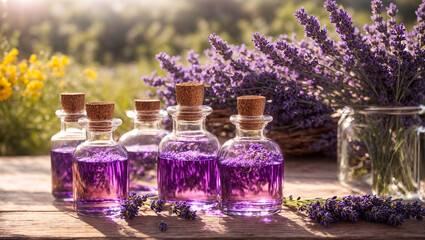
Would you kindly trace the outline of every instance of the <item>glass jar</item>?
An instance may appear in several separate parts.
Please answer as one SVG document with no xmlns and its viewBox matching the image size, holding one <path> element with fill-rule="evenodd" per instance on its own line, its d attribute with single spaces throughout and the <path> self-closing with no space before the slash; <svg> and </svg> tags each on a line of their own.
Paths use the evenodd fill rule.
<svg viewBox="0 0 425 240">
<path fill-rule="evenodd" d="M 112 114 L 112 118 L 95 120 L 91 119 L 80 119 L 79 123 L 86 128 L 87 136 L 87 140 L 78 146 L 73 156 L 74 206 L 78 214 L 97 217 L 104 217 L 117 216 L 120 212 L 120 203 L 128 198 L 129 186 L 129 169 L 128 154 L 125 148 L 117 143 L 114 139 L 114 130 L 123 122 L 119 119 L 114 119 Z M 86 106 L 88 118 L 90 118 L 91 112 L 91 106 L 89 102 Z M 98 110 L 97 114 L 102 114 L 102 110 Z"/>
<path fill-rule="evenodd" d="M 158 160 L 158 194 L 160 199 L 168 202 L 185 201 L 196 209 L 207 209 L 217 205 L 218 185 L 218 175 L 216 163 L 217 159 L 217 154 L 220 146 L 216 136 L 209 132 L 205 128 L 205 118 L 212 112 L 212 108 L 207 106 L 173 106 L 167 108 L 168 113 L 173 117 L 173 131 L 162 139 L 159 145 Z"/>
<path fill-rule="evenodd" d="M 283 157 L 279 146 L 276 142 L 264 136 L 264 129 L 267 124 L 272 121 L 272 117 L 266 115 L 252 116 L 234 115 L 229 119 L 236 127 L 236 137 L 224 143 L 218 154 L 218 167 L 220 175 L 220 206 L 223 212 L 230 215 L 262 216 L 280 212 L 283 201 L 283 188 L 284 168 Z M 245 96 L 253 98 L 252 100 L 259 100 L 258 96 Z M 264 103 L 261 112 L 264 110 Z"/>
<path fill-rule="evenodd" d="M 72 194 L 73 190 L 72 167 L 72 162 L 73 154 L 77 146 L 86 139 L 86 133 L 78 123 L 78 119 L 86 116 L 85 111 L 74 113 L 67 113 L 63 110 L 57 110 L 56 114 L 61 120 L 61 130 L 51 138 L 51 161 L 52 183 L 52 194 L 57 200 L 64 201 L 72 201 L 73 196 Z"/>
<path fill-rule="evenodd" d="M 421 174 L 419 170 L 425 162 L 422 152 L 421 141 L 423 134 L 422 122 L 420 115 L 424 113 L 425 107 L 371 107 L 361 110 L 345 109 L 338 123 L 338 178 L 342 183 L 350 185 L 371 187 L 373 193 L 381 197 L 391 197 L 407 199 L 419 199 L 420 179 Z"/>
<path fill-rule="evenodd" d="M 170 132 L 162 128 L 161 122 L 163 117 L 167 116 L 167 113 L 163 110 L 155 110 L 157 111 L 147 110 L 143 110 L 127 111 L 127 116 L 134 120 L 134 128 L 130 131 L 126 133 L 120 138 L 119 143 L 127 149 L 129 155 L 130 167 L 130 190 L 138 192 L 139 194 L 146 195 L 146 194 L 150 197 L 157 196 L 157 160 L 158 146 L 163 137 Z"/>
</svg>

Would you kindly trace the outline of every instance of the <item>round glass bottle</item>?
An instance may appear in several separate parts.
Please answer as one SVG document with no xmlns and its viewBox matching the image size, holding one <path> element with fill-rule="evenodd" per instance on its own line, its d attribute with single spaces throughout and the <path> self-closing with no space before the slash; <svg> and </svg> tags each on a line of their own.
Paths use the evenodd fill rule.
<svg viewBox="0 0 425 240">
<path fill-rule="evenodd" d="M 268 122 L 273 121 L 271 116 L 263 115 L 265 104 L 265 98 L 261 96 L 244 96 L 237 99 L 238 111 L 238 115 L 233 115 L 230 119 L 232 123 L 236 125 L 237 131 L 236 137 L 226 142 L 219 151 L 218 158 L 218 167 L 220 174 L 220 207 L 225 214 L 234 215 L 257 216 L 267 215 L 280 212 L 283 201 L 283 186 L 284 170 L 283 157 L 279 145 L 270 139 L 264 137 L 264 129 Z"/>
<path fill-rule="evenodd" d="M 86 104 L 87 115 L 87 119 L 80 119 L 79 123 L 85 127 L 87 132 L 87 140 L 78 146 L 73 157 L 73 182 L 74 206 L 78 214 L 97 217 L 106 217 L 115 216 L 120 213 L 120 203 L 128 198 L 129 184 L 129 171 L 128 154 L 125 148 L 114 141 L 113 135 L 114 131 L 122 122 L 120 119 L 114 119 L 114 104 L 107 102 L 93 102 Z"/>
<path fill-rule="evenodd" d="M 57 200 L 64 201 L 72 201 L 72 194 L 73 190 L 72 185 L 72 160 L 73 154 L 77 146 L 85 140 L 86 136 L 85 132 L 78 123 L 78 120 L 86 115 L 84 109 L 85 93 L 61 93 L 60 98 L 61 100 L 62 110 L 57 110 L 56 114 L 61 120 L 61 130 L 51 138 L 51 162 L 52 184 L 52 194 Z"/>
<path fill-rule="evenodd" d="M 135 111 L 127 111 L 127 116 L 134 120 L 134 128 L 130 131 L 126 133 L 120 138 L 119 143 L 127 149 L 129 155 L 130 167 L 130 190 L 135 191 L 142 195 L 157 196 L 157 160 L 158 146 L 163 137 L 170 132 L 162 128 L 161 119 L 167 115 L 166 111 L 160 110 L 160 100 L 141 99 L 139 100 L 135 100 Z"/>
<path fill-rule="evenodd" d="M 204 88 L 203 84 L 189 82 L 176 85 L 176 97 L 178 105 L 167 108 L 168 113 L 173 117 L 173 131 L 168 135 L 163 138 L 159 145 L 158 162 L 158 194 L 160 199 L 168 202 L 181 201 L 185 201 L 196 209 L 207 209 L 217 205 L 218 187 L 217 154 L 220 146 L 216 136 L 205 130 L 205 118 L 212 112 L 212 108 L 202 105 L 204 94 Z"/>
</svg>

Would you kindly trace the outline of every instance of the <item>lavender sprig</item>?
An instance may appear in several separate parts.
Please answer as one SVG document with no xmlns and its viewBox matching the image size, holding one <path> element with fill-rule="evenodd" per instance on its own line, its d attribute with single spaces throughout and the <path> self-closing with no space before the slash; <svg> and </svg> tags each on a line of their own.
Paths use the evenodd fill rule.
<svg viewBox="0 0 425 240">
<path fill-rule="evenodd" d="M 142 196 L 140 196 L 133 192 L 131 192 L 128 200 L 124 200 L 121 205 L 121 212 L 120 214 L 121 218 L 133 218 L 138 215 L 139 211 L 139 208 L 147 202 L 147 199 L 148 195 Z"/>
<path fill-rule="evenodd" d="M 152 200 L 150 204 L 150 208 L 156 212 L 154 213 L 159 213 L 163 211 L 163 207 L 165 203 L 163 200 L 156 200 L 158 201 Z"/>
<path fill-rule="evenodd" d="M 184 202 L 174 202 L 171 207 L 172 213 L 176 214 L 177 216 L 182 217 L 189 220 L 195 220 L 197 216 L 195 211 L 190 210 L 190 205 L 188 205 Z"/>
<path fill-rule="evenodd" d="M 124 200 L 121 205 L 121 209 L 120 216 L 122 218 L 133 218 L 137 216 L 139 212 L 139 209 L 143 206 L 147 206 L 156 213 L 159 213 L 163 211 L 168 209 L 171 213 L 183 218 L 190 220 L 195 220 L 197 216 L 196 214 L 197 210 L 191 210 L 189 205 L 184 202 L 176 202 L 171 204 L 166 202 L 162 200 L 154 200 L 148 201 L 148 195 L 140 196 L 133 192 L 131 192 L 128 200 Z"/>
<path fill-rule="evenodd" d="M 403 224 L 405 219 L 412 218 L 422 221 L 425 215 L 425 209 L 418 202 L 410 203 L 403 203 L 399 200 L 393 200 L 390 198 L 384 199 L 376 196 L 366 195 L 360 197 L 351 195 L 340 198 L 336 197 L 325 199 L 304 199 L 298 198 L 294 200 L 291 195 L 289 198 L 284 198 L 284 205 L 290 207 L 296 208 L 298 210 L 306 213 L 308 217 L 316 221 L 325 226 L 342 221 L 346 221 L 356 223 L 360 218 L 370 222 L 384 223 L 394 226 L 398 226 Z"/>
</svg>

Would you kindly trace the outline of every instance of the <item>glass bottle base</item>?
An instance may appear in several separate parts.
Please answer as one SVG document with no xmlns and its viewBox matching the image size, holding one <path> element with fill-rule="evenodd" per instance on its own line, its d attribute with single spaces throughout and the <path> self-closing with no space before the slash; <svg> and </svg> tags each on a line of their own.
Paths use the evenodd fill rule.
<svg viewBox="0 0 425 240">
<path fill-rule="evenodd" d="M 119 202 L 107 202 L 77 203 L 75 204 L 75 208 L 77 213 L 81 215 L 92 217 L 117 217 L 120 213 L 120 206 Z"/>
<path fill-rule="evenodd" d="M 251 216 L 264 216 L 271 215 L 277 213 L 281 211 L 283 200 L 276 201 L 270 200 L 264 201 L 222 201 L 220 207 L 223 213 L 228 215 Z"/>
<path fill-rule="evenodd" d="M 54 196 L 56 200 L 66 202 L 72 202 L 73 200 L 73 192 L 71 191 L 52 191 L 52 195 Z"/>
</svg>

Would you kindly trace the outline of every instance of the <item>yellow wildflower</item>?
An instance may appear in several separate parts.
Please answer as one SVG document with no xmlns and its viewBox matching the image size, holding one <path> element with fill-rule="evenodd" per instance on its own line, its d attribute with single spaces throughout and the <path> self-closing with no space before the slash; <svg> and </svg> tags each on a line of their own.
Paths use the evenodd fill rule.
<svg viewBox="0 0 425 240">
<path fill-rule="evenodd" d="M 27 85 L 29 81 L 27 73 L 21 73 L 20 78 L 19 76 L 19 81 L 23 83 L 25 85 Z"/>
<path fill-rule="evenodd" d="M 10 83 L 5 79 L 7 78 L 1 77 L 0 80 L 0 101 L 4 101 L 8 99 L 12 94 L 12 90 L 11 83 Z"/>
<path fill-rule="evenodd" d="M 56 56 L 52 56 L 51 60 L 46 64 L 52 69 L 61 69 L 63 68 L 63 64 L 61 60 Z"/>
<path fill-rule="evenodd" d="M 7 71 L 7 67 L 5 63 L 3 62 L 4 63 L 0 64 L 0 72 L 5 73 Z"/>
<path fill-rule="evenodd" d="M 32 92 L 38 91 L 41 90 L 41 89 L 44 85 L 45 84 L 41 81 L 37 80 L 33 80 L 31 81 L 27 84 L 26 89 Z"/>
<path fill-rule="evenodd" d="M 19 51 L 15 48 L 13 48 L 9 54 L 9 55 L 13 56 L 17 56 L 19 53 Z"/>
<path fill-rule="evenodd" d="M 37 59 L 37 58 L 36 54 L 31 54 L 30 58 L 29 59 L 30 64 L 31 63 L 35 63 Z"/>
<path fill-rule="evenodd" d="M 45 80 L 47 78 L 45 74 L 43 74 L 40 70 L 31 68 L 27 71 L 28 78 L 38 80 Z"/>
<path fill-rule="evenodd" d="M 62 65 L 65 66 L 69 65 L 70 61 L 68 57 L 65 55 L 64 54 L 61 58 Z"/>
<path fill-rule="evenodd" d="M 14 63 L 17 59 L 17 57 L 16 57 L 19 53 L 19 51 L 15 48 L 11 50 L 8 54 L 3 57 L 3 64 L 8 65 L 6 64 Z"/>
<path fill-rule="evenodd" d="M 51 60 L 55 66 L 59 65 L 60 63 L 60 59 L 56 56 L 52 56 Z"/>
<path fill-rule="evenodd" d="M 85 71 L 87 75 L 90 79 L 96 79 L 98 77 L 98 73 L 93 70 L 89 68 L 85 69 Z"/>
<path fill-rule="evenodd" d="M 19 64 L 18 66 L 20 70 L 21 73 L 25 72 L 28 67 L 28 65 L 26 61 L 27 60 L 22 60 Z"/>
<path fill-rule="evenodd" d="M 26 90 L 22 95 L 27 97 L 29 98 L 36 99 L 40 97 L 41 96 L 41 92 L 40 91 L 44 85 L 45 84 L 41 81 L 37 80 L 31 80 L 26 86 Z"/>
<path fill-rule="evenodd" d="M 8 76 L 9 81 L 14 85 L 17 84 L 17 79 L 16 75 L 17 73 L 17 69 L 15 65 L 12 65 L 7 68 Z"/>
</svg>

